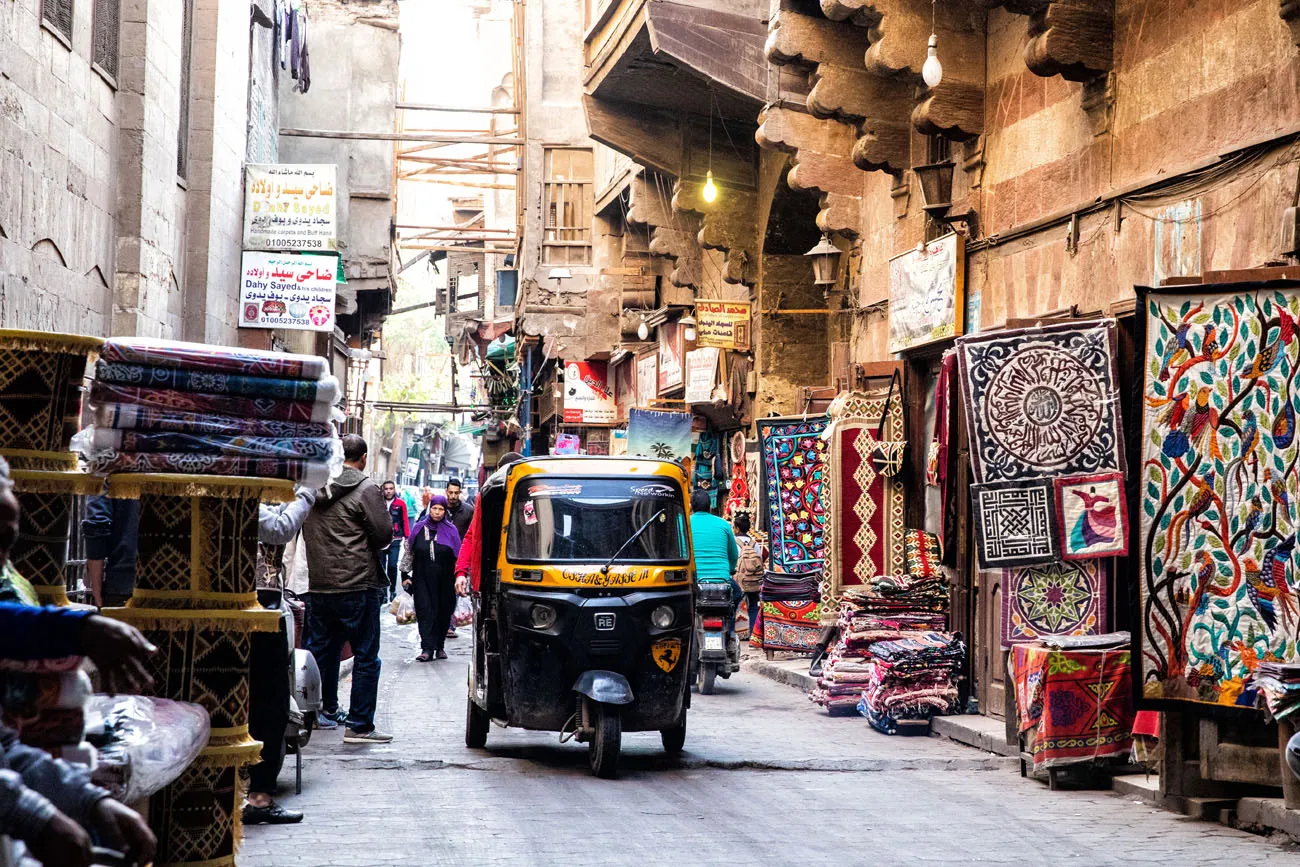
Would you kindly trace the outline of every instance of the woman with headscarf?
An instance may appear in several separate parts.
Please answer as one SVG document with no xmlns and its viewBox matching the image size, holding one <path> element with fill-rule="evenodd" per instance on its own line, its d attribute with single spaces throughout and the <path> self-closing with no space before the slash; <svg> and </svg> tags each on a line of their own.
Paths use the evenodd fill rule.
<svg viewBox="0 0 1300 867">
<path fill-rule="evenodd" d="M 444 496 L 435 494 L 431 497 L 427 511 L 415 524 L 407 541 L 400 567 L 404 574 L 403 587 L 412 593 L 421 642 L 422 651 L 415 659 L 420 662 L 447 658 L 444 645 L 456 603 L 454 571 L 461 546 L 460 535 L 447 514 L 447 502 Z"/>
</svg>

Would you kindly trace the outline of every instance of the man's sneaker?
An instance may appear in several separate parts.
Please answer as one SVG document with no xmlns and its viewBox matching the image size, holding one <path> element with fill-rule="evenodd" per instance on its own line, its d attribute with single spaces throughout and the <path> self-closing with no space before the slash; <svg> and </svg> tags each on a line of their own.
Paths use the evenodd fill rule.
<svg viewBox="0 0 1300 867">
<path fill-rule="evenodd" d="M 351 728 L 346 729 L 343 741 L 346 744 L 369 744 L 373 743 L 384 744 L 391 742 L 394 739 L 392 735 L 383 733 L 373 729 L 367 732 L 360 733 Z"/>
<path fill-rule="evenodd" d="M 347 718 L 347 711 L 340 708 L 332 712 L 324 711 L 320 712 L 320 717 L 328 719 L 336 724 L 343 724 Z"/>
<path fill-rule="evenodd" d="M 315 719 L 313 727 L 316 730 L 333 730 L 339 727 L 339 723 L 324 714 L 319 714 Z"/>
</svg>

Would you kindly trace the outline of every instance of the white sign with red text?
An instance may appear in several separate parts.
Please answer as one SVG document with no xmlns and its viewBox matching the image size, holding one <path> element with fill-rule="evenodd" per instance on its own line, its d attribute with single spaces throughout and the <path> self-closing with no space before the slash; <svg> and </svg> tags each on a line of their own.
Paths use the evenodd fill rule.
<svg viewBox="0 0 1300 867">
<path fill-rule="evenodd" d="M 609 382 L 606 361 L 569 361 L 565 366 L 563 417 L 565 423 L 606 424 L 615 422 L 617 418 L 617 407 L 614 394 Z"/>
</svg>

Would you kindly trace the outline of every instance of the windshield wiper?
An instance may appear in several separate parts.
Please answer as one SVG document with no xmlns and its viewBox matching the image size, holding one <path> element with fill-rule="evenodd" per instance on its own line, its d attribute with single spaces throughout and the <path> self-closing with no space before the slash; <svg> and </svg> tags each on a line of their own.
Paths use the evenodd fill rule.
<svg viewBox="0 0 1300 867">
<path fill-rule="evenodd" d="M 666 507 L 653 515 L 627 540 L 623 544 L 609 559 L 601 568 L 601 573 L 607 576 L 611 565 L 632 543 L 636 541 L 653 522 L 666 514 Z"/>
</svg>

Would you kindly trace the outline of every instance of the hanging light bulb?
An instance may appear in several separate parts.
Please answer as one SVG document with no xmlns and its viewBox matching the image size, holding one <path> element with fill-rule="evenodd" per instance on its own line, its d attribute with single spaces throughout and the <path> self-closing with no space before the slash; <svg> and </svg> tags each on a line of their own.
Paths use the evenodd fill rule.
<svg viewBox="0 0 1300 867">
<path fill-rule="evenodd" d="M 715 202 L 718 196 L 718 189 L 714 182 L 711 170 L 706 173 L 706 181 L 702 190 L 702 197 L 706 203 L 711 203 Z"/>
<path fill-rule="evenodd" d="M 644 341 L 648 339 L 649 331 L 646 321 L 643 317 L 640 321 L 637 330 L 637 335 L 640 341 Z"/>
<path fill-rule="evenodd" d="M 938 39 L 937 34 L 931 33 L 928 42 L 927 56 L 922 69 L 922 77 L 927 87 L 934 88 L 941 84 L 943 73 L 943 67 L 937 56 L 937 49 Z"/>
</svg>

